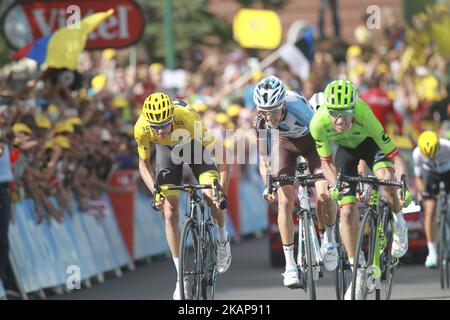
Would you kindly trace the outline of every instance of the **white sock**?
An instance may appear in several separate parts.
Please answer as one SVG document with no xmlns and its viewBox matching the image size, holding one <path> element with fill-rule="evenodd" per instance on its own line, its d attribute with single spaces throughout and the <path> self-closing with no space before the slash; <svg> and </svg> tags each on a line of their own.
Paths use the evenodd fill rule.
<svg viewBox="0 0 450 320">
<path fill-rule="evenodd" d="M 223 243 L 227 241 L 228 239 L 228 233 L 226 229 L 225 225 L 222 227 L 218 227 L 217 225 L 217 237 L 219 241 L 219 242 Z"/>
<path fill-rule="evenodd" d="M 325 243 L 334 243 L 335 241 L 335 224 L 331 226 L 325 225 L 326 229 L 325 236 L 324 234 L 324 239 Z"/>
<path fill-rule="evenodd" d="M 286 266 L 285 269 L 288 270 L 296 267 L 296 264 L 294 256 L 294 244 L 292 244 L 288 246 L 283 245 L 283 249 L 285 257 L 286 262 Z"/>
<path fill-rule="evenodd" d="M 173 261 L 175 265 L 177 273 L 177 280 L 178 282 L 179 270 L 179 257 L 173 257 Z"/>
<path fill-rule="evenodd" d="M 319 231 L 320 241 L 320 242 L 323 247 L 324 241 L 324 233 L 326 233 L 322 230 Z"/>
<path fill-rule="evenodd" d="M 429 255 L 437 255 L 436 244 L 437 243 L 431 242 L 427 242 L 428 251 Z"/>
</svg>

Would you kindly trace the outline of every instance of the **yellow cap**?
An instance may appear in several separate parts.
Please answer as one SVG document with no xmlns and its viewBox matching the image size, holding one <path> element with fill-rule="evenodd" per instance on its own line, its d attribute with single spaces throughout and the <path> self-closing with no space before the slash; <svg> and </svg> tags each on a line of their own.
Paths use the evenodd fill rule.
<svg viewBox="0 0 450 320">
<path fill-rule="evenodd" d="M 49 149 L 53 148 L 54 144 L 53 143 L 53 139 L 48 139 L 50 140 L 46 140 L 44 144 L 44 149 Z"/>
<path fill-rule="evenodd" d="M 357 75 L 363 75 L 365 71 L 365 68 L 363 64 L 359 64 L 355 66 L 354 70 Z"/>
<path fill-rule="evenodd" d="M 161 72 L 164 68 L 164 66 L 160 63 L 152 63 L 149 67 L 149 71 L 153 73 Z"/>
<path fill-rule="evenodd" d="M 32 132 L 32 131 L 26 124 L 22 123 L 15 123 L 12 128 L 14 133 L 22 132 L 27 134 L 31 134 Z"/>
<path fill-rule="evenodd" d="M 389 67 L 386 64 L 382 63 L 384 64 L 379 64 L 376 69 L 377 73 L 381 74 L 386 73 L 389 71 Z"/>
<path fill-rule="evenodd" d="M 238 104 L 231 104 L 226 110 L 227 115 L 232 118 L 233 117 L 239 116 L 242 106 Z"/>
<path fill-rule="evenodd" d="M 202 101 L 198 101 L 193 104 L 194 111 L 195 110 L 197 112 L 205 112 L 208 108 L 207 104 Z"/>
<path fill-rule="evenodd" d="M 258 71 L 253 72 L 252 76 L 252 80 L 255 81 L 260 81 L 264 76 L 264 75 L 263 71 L 258 70 Z"/>
<path fill-rule="evenodd" d="M 116 55 L 116 50 L 114 49 L 109 49 L 111 48 L 103 50 L 102 54 L 102 58 L 110 60 L 108 59 L 110 59 L 114 58 Z"/>
<path fill-rule="evenodd" d="M 129 106 L 129 102 L 128 101 L 125 97 L 121 96 L 116 96 L 115 98 L 114 96 L 112 103 L 115 108 L 125 108 Z"/>
<path fill-rule="evenodd" d="M 82 122 L 81 118 L 74 116 L 67 118 L 65 122 L 68 126 L 69 125 L 73 127 L 75 125 L 82 125 Z"/>
<path fill-rule="evenodd" d="M 59 112 L 59 109 L 57 105 L 55 104 L 49 104 L 47 108 L 47 111 L 51 113 L 54 112 Z"/>
<path fill-rule="evenodd" d="M 221 113 L 216 114 L 215 119 L 216 122 L 220 124 L 226 124 L 231 121 L 230 120 L 229 116 L 225 113 L 223 112 L 219 112 Z"/>
<path fill-rule="evenodd" d="M 62 148 L 66 149 L 70 149 L 70 143 L 67 137 L 59 135 L 53 138 L 53 144 L 61 147 Z"/>
<path fill-rule="evenodd" d="M 44 116 L 39 116 L 35 118 L 36 123 L 37 127 L 44 129 L 50 129 L 51 127 L 51 123 L 50 119 Z"/>
<path fill-rule="evenodd" d="M 69 122 L 69 123 L 65 121 L 63 122 L 58 122 L 55 127 L 54 129 L 54 133 L 56 134 L 65 133 L 73 133 L 74 131 L 73 125 Z"/>
<path fill-rule="evenodd" d="M 91 87 L 95 89 L 100 90 L 104 88 L 106 86 L 107 82 L 107 77 L 104 75 L 98 75 L 94 77 L 93 77 L 91 81 Z"/>
<path fill-rule="evenodd" d="M 351 45 L 347 50 L 347 56 L 350 58 L 356 57 L 360 56 L 362 52 L 361 47 L 356 45 Z"/>
</svg>

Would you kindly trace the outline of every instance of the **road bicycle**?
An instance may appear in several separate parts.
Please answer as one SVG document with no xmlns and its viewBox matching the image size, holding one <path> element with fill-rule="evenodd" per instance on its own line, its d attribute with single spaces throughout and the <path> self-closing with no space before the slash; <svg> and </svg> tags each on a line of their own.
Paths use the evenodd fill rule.
<svg viewBox="0 0 450 320">
<path fill-rule="evenodd" d="M 316 281 L 323 276 L 323 265 L 319 242 L 315 228 L 315 216 L 311 209 L 309 198 L 313 195 L 311 184 L 314 180 L 324 179 L 323 174 L 305 174 L 307 167 L 307 163 L 300 163 L 297 168 L 294 176 L 281 175 L 277 177 L 273 177 L 270 173 L 267 176 L 267 180 L 266 192 L 270 194 L 276 191 L 277 183 L 287 181 L 293 184 L 298 182 L 298 197 L 300 205 L 294 209 L 294 215 L 298 220 L 298 246 L 297 261 L 298 273 L 300 281 L 300 285 L 296 287 L 290 287 L 293 289 L 300 288 L 307 292 L 311 300 L 316 300 Z"/>
<path fill-rule="evenodd" d="M 449 288 L 450 281 L 449 274 L 449 265 L 448 265 L 450 258 L 450 227 L 449 198 L 446 189 L 445 183 L 442 180 L 439 185 L 438 204 L 438 216 L 437 221 L 439 233 L 439 238 L 438 242 L 439 250 L 438 260 L 440 272 L 440 284 L 442 289 Z"/>
<path fill-rule="evenodd" d="M 353 269 L 351 289 L 351 299 L 355 301 L 356 288 L 358 271 L 361 270 L 365 275 L 362 295 L 363 299 L 369 299 L 373 293 L 376 300 L 389 300 L 392 292 L 392 286 L 394 271 L 398 264 L 399 260 L 391 255 L 391 249 L 393 240 L 394 224 L 393 215 L 386 200 L 380 198 L 379 189 L 380 186 L 392 186 L 400 188 L 404 199 L 407 188 L 406 185 L 406 177 L 402 176 L 401 182 L 386 180 L 380 180 L 373 176 L 365 177 L 362 176 L 354 177 L 343 175 L 339 169 L 335 186 L 341 190 L 343 187 L 342 182 L 353 183 L 363 183 L 371 186 L 369 199 L 367 199 L 366 207 L 361 214 L 362 218 L 359 230 Z M 360 259 L 364 257 L 365 263 Z"/>
<path fill-rule="evenodd" d="M 189 205 L 186 211 L 184 224 L 181 232 L 180 247 L 179 274 L 180 295 L 182 300 L 213 300 L 215 292 L 217 273 L 217 244 L 213 239 L 213 229 L 214 225 L 209 210 L 205 210 L 208 206 L 202 196 L 200 191 L 204 189 L 213 189 L 221 209 L 226 209 L 226 200 L 221 191 L 221 187 L 218 180 L 214 179 L 212 185 L 206 184 L 195 185 L 193 184 L 185 184 L 178 186 L 155 186 L 156 196 L 154 197 L 153 206 L 155 208 L 155 203 L 160 201 L 161 192 L 167 190 L 176 190 L 188 193 Z"/>
</svg>

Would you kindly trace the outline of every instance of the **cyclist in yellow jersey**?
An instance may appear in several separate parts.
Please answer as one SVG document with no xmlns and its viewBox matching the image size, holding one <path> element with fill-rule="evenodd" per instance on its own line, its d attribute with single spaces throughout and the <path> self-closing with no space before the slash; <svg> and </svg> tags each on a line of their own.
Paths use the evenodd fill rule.
<svg viewBox="0 0 450 320">
<path fill-rule="evenodd" d="M 135 124 L 134 133 L 137 144 L 139 156 L 139 170 L 142 178 L 149 189 L 153 194 L 156 181 L 160 186 L 169 185 L 177 185 L 181 184 L 183 162 L 188 163 L 200 184 L 212 184 L 214 178 L 218 178 L 222 183 L 223 191 L 227 186 L 227 166 L 223 164 L 217 167 L 208 148 L 214 143 L 215 139 L 203 126 L 198 114 L 183 100 L 171 100 L 165 93 L 152 93 L 144 102 L 141 115 Z M 180 237 L 179 220 L 179 191 L 163 191 L 161 201 L 156 203 L 158 210 L 163 209 L 165 222 L 166 236 L 178 274 Z M 231 263 L 231 255 L 229 238 L 225 224 L 225 212 L 222 212 L 215 198 L 212 190 L 202 190 L 205 199 L 211 209 L 211 213 L 217 224 L 218 230 L 217 234 L 218 240 L 217 267 L 219 274 L 227 271 Z M 156 177 L 149 160 L 153 147 L 156 152 Z M 180 299 L 179 283 L 177 282 L 173 298 L 176 300 Z"/>
</svg>

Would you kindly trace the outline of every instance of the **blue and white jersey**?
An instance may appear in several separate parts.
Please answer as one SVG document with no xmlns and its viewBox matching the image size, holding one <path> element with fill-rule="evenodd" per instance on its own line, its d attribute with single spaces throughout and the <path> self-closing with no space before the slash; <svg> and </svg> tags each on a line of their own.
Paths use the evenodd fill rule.
<svg viewBox="0 0 450 320">
<path fill-rule="evenodd" d="M 314 111 L 313 107 L 309 103 L 304 97 L 297 93 L 292 91 L 287 91 L 285 106 L 286 104 L 286 111 L 282 116 L 281 120 L 277 128 L 270 128 L 273 129 L 279 129 L 279 137 L 292 138 L 299 138 L 309 133 L 309 124 L 312 118 Z M 256 112 L 253 124 L 256 129 L 269 129 L 263 118 Z"/>
<path fill-rule="evenodd" d="M 278 127 L 280 137 L 293 138 L 298 138 L 303 136 L 309 133 L 309 124 L 313 116 L 314 110 L 307 100 L 301 95 L 295 92 L 291 91 L 287 91 L 286 101 L 285 103 L 287 112 L 283 116 Z"/>
</svg>

